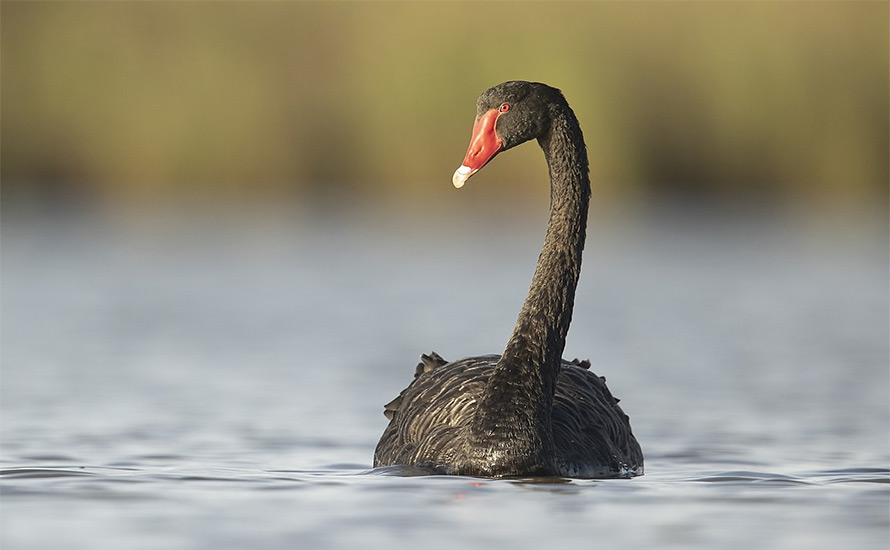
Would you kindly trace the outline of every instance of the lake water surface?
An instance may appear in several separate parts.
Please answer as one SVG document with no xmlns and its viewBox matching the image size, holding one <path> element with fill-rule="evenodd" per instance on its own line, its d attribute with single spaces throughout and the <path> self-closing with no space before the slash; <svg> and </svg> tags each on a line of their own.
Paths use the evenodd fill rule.
<svg viewBox="0 0 890 550">
<path fill-rule="evenodd" d="M 631 480 L 485 479 L 412 475 L 404 470 L 371 468 L 373 448 L 386 422 L 381 408 L 409 382 L 419 355 L 434 350 L 447 359 L 502 351 L 532 274 L 547 214 L 533 213 L 521 221 L 478 213 L 459 220 L 277 211 L 256 210 L 240 216 L 155 214 L 125 219 L 101 213 L 4 217 L 2 241 L 2 460 L 0 545 L 5 550 L 353 548 L 515 548 L 887 549 L 890 539 L 890 369 L 886 224 L 810 224 L 741 214 L 700 216 L 680 209 L 626 221 L 593 218 L 566 356 L 588 358 L 621 400 L 646 455 L 646 475 Z"/>
</svg>

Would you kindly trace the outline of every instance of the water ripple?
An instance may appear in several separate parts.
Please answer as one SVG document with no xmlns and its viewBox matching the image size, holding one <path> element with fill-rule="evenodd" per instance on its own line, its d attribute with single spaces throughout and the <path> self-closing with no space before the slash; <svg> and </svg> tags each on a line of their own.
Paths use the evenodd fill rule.
<svg viewBox="0 0 890 550">
<path fill-rule="evenodd" d="M 79 477 L 88 476 L 97 476 L 98 474 L 81 469 L 75 470 L 56 468 L 12 468 L 0 470 L 0 475 L 5 479 L 53 478 Z"/>
<path fill-rule="evenodd" d="M 876 468 L 849 468 L 845 469 L 808 472 L 804 475 L 795 476 L 771 472 L 745 471 L 723 471 L 700 476 L 686 478 L 682 481 L 713 483 L 758 484 L 763 483 L 797 485 L 813 485 L 847 483 L 871 483 L 886 484 L 890 483 L 890 469 Z"/>
</svg>

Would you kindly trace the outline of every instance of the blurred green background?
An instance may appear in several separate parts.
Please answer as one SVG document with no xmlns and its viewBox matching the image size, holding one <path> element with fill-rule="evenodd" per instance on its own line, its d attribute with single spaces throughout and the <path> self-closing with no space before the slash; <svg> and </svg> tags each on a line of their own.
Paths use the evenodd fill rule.
<svg viewBox="0 0 890 550">
<path fill-rule="evenodd" d="M 86 198 L 115 203 L 155 203 L 190 197 L 215 202 L 274 199 L 298 202 L 333 196 L 359 202 L 375 198 L 423 203 L 445 197 L 468 143 L 477 95 L 489 86 L 508 79 L 539 80 L 563 89 L 579 116 L 588 142 L 597 205 L 633 204 L 664 198 L 734 200 L 851 212 L 887 204 L 888 191 L 888 66 L 888 2 L 145 2 L 30 2 L 2 1 L 2 181 L 4 201 L 75 201 Z M 486 167 L 488 181 L 506 180 L 510 190 L 475 180 L 479 199 L 496 204 L 541 200 L 547 171 L 537 147 L 525 146 Z"/>
</svg>

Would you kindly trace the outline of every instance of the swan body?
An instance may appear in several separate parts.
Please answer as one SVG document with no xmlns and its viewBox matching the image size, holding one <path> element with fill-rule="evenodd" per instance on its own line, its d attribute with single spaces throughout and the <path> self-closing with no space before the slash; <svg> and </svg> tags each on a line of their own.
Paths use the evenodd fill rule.
<svg viewBox="0 0 890 550">
<path fill-rule="evenodd" d="M 589 370 L 589 361 L 566 361 L 561 358 L 571 318 L 583 250 L 590 191 L 586 150 L 578 121 L 559 90 L 540 83 L 509 81 L 489 89 L 480 96 L 470 145 L 461 167 L 454 173 L 453 182 L 457 189 L 500 152 L 535 138 L 543 150 L 549 168 L 551 184 L 551 211 L 547 232 L 530 289 L 503 354 L 473 357 L 447 362 L 434 353 L 423 356 L 412 383 L 384 408 L 390 421 L 375 450 L 374 466 L 401 465 L 423 468 L 437 473 L 491 477 L 518 476 L 556 476 L 586 478 L 625 477 L 643 474 L 643 456 L 627 418 L 601 378 Z"/>
</svg>

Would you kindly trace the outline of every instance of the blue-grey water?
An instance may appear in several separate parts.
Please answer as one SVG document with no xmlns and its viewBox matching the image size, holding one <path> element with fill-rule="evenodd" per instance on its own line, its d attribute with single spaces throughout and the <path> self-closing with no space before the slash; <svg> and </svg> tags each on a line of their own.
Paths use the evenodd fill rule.
<svg viewBox="0 0 890 550">
<path fill-rule="evenodd" d="M 886 224 L 674 209 L 648 214 L 593 216 L 566 358 L 589 358 L 622 402 L 646 455 L 646 475 L 630 480 L 499 480 L 411 475 L 397 469 L 371 469 L 373 448 L 386 422 L 381 407 L 410 381 L 419 354 L 433 350 L 448 358 L 499 352 L 511 330 L 542 240 L 546 212 L 399 216 L 386 211 L 329 212 L 256 206 L 243 213 L 187 214 L 184 210 L 135 214 L 103 210 L 37 215 L 6 212 L 2 225 L 1 545 L 4 550 L 355 548 L 538 548 L 817 549 L 886 549 L 890 543 L 890 336 Z"/>
</svg>

